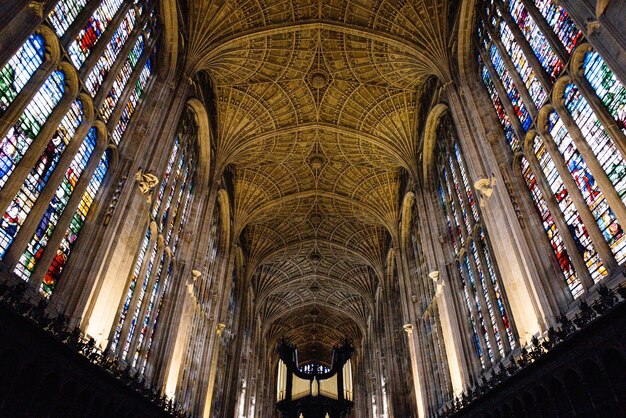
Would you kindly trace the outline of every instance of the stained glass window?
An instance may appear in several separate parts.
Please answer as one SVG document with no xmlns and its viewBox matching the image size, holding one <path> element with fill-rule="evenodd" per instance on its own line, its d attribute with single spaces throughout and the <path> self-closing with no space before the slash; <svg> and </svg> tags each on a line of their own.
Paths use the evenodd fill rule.
<svg viewBox="0 0 626 418">
<path fill-rule="evenodd" d="M 538 27 L 534 19 L 523 4 L 521 0 L 509 0 L 509 8 L 513 18 L 529 43 L 533 51 L 548 74 L 552 81 L 556 80 L 564 68 L 563 64 L 554 51 L 545 36 Z"/>
<path fill-rule="evenodd" d="M 587 101 L 580 93 L 575 84 L 571 83 L 565 87 L 565 106 L 569 111 L 595 156 L 606 173 L 617 192 L 624 202 L 626 202 L 626 161 L 607 132 L 589 105 Z"/>
<path fill-rule="evenodd" d="M 439 184 L 438 191 L 443 212 L 455 255 L 460 259 L 459 270 L 466 308 L 477 349 L 477 355 L 484 368 L 497 355 L 504 356 L 509 349 L 515 346 L 513 333 L 501 291 L 498 275 L 485 235 L 480 226 L 480 213 L 471 188 L 454 127 L 450 118 L 446 115 L 441 121 L 437 131 Z M 481 241 L 477 243 L 473 238 L 477 227 Z"/>
<path fill-rule="evenodd" d="M 55 6 L 53 10 L 49 13 L 48 18 L 58 37 L 62 37 L 65 32 L 74 21 L 78 15 L 82 10 L 87 2 L 87 0 L 60 0 Z"/>
<path fill-rule="evenodd" d="M 552 192 L 564 217 L 578 250 L 582 255 L 591 276 L 594 280 L 598 280 L 607 273 L 598 255 L 579 214 L 568 191 L 564 185 L 551 157 L 547 151 L 542 139 L 538 136 L 535 136 L 533 147 L 537 159 Z"/>
<path fill-rule="evenodd" d="M 52 262 L 43 280 L 41 287 L 41 291 L 46 295 L 50 295 L 57 283 L 66 264 L 71 252 L 75 245 L 88 213 L 103 182 L 110 163 L 110 156 L 109 152 L 104 152 L 86 190 L 83 195 L 78 207 L 63 238 Z"/>
<path fill-rule="evenodd" d="M 136 16 L 135 9 L 130 9 L 113 36 L 103 53 L 100 57 L 88 76 L 85 81 L 85 85 L 91 96 L 95 97 L 102 83 L 108 74 L 111 68 L 115 62 L 119 53 L 124 45 L 135 25 Z"/>
<path fill-rule="evenodd" d="M 129 287 L 128 287 L 124 303 L 111 344 L 111 350 L 115 350 L 119 343 L 123 326 L 127 316 L 128 310 L 130 307 L 131 300 L 135 289 L 140 272 L 150 241 L 151 233 L 150 228 L 148 228 L 142 243 L 134 268 Z"/>
<path fill-rule="evenodd" d="M 535 0 L 535 4 L 537 8 L 546 20 L 557 36 L 565 48 L 568 53 L 571 53 L 575 46 L 580 42 L 583 37 L 582 33 L 576 26 L 563 7 L 555 4 L 554 0 Z"/>
<path fill-rule="evenodd" d="M 3 114 L 37 69 L 43 63 L 45 50 L 43 36 L 36 34 L 32 34 L 28 39 L 2 69 L 0 72 L 0 115 Z"/>
<path fill-rule="evenodd" d="M 0 223 L 0 258 L 4 256 L 6 251 L 33 207 L 59 161 L 61 156 L 67 145 L 74 135 L 77 128 L 82 121 L 83 109 L 81 101 L 74 101 L 71 106 L 69 111 L 63 119 L 47 146 L 31 170 L 14 199 L 9 205 Z"/>
<path fill-rule="evenodd" d="M 579 297 L 582 293 L 582 286 L 577 276 L 567 249 L 564 244 L 559 230 L 549 209 L 542 192 L 537 184 L 536 178 L 526 158 L 522 157 L 520 161 L 521 171 L 530 192 L 532 200 L 540 216 L 542 223 L 552 247 L 555 255 L 570 291 L 574 297 Z"/>
<path fill-rule="evenodd" d="M 559 117 L 554 110 L 549 114 L 549 131 L 557 146 L 588 207 L 589 207 L 603 235 L 609 244 L 610 248 L 614 251 L 617 261 L 620 262 L 625 258 L 624 249 L 624 238 L 622 229 L 613 212 L 609 207 L 603 193 L 598 186 L 595 179 Z"/>
<path fill-rule="evenodd" d="M 505 66 L 501 56 L 494 44 L 490 49 L 490 57 L 495 70 L 498 75 L 503 86 L 507 93 L 516 114 L 521 123 L 523 131 L 526 131 L 531 127 L 532 120 L 526 106 L 520 96 L 519 92 Z"/>
<path fill-rule="evenodd" d="M 514 39 L 513 35 L 506 22 L 502 21 L 499 25 L 501 40 L 517 71 L 524 82 L 527 89 L 536 107 L 539 108 L 544 104 L 547 99 L 547 94 L 536 76 L 535 72 L 520 47 Z"/>
<path fill-rule="evenodd" d="M 151 63 L 149 59 L 140 74 L 139 79 L 136 83 L 135 87 L 131 93 L 117 125 L 111 134 L 114 142 L 119 145 L 122 137 L 127 127 L 134 112 L 140 97 L 144 90 L 151 74 Z"/>
<path fill-rule="evenodd" d="M 626 134 L 626 89 L 596 51 L 590 51 L 585 54 L 583 68 L 585 77 L 593 88 L 609 112 L 614 118 L 619 128 Z"/>
<path fill-rule="evenodd" d="M 124 0 L 103 0 L 103 1 L 88 20 L 87 22 L 67 48 L 68 53 L 73 64 L 78 68 L 80 68 L 91 52 L 110 22 L 117 12 Z"/>
<path fill-rule="evenodd" d="M 91 128 L 73 159 L 44 214 L 41 219 L 34 234 L 30 240 L 15 269 L 15 273 L 26 280 L 31 276 L 51 237 L 61 216 L 62 215 L 95 147 L 96 144 L 97 132 L 95 128 Z M 49 280 L 46 284 L 50 289 L 44 289 L 44 293 L 49 294 L 53 287 L 55 282 Z"/>
<path fill-rule="evenodd" d="M 108 121 L 128 81 L 131 77 L 133 71 L 144 49 L 144 39 L 141 35 L 137 40 L 125 62 L 117 76 L 109 92 L 100 107 L 100 114 L 105 121 Z"/>
<path fill-rule="evenodd" d="M 7 134 L 0 143 L 0 189 L 4 187 L 9 177 L 28 149 L 41 130 L 42 127 L 63 95 L 65 89 L 64 84 L 65 77 L 63 72 L 59 71 L 55 71 L 48 78 L 27 106 L 18 120 L 9 130 Z"/>
</svg>

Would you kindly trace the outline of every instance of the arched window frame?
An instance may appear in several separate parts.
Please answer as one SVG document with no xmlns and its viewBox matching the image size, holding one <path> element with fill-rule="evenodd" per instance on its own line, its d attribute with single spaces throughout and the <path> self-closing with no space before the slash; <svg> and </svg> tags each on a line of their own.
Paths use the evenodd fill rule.
<svg viewBox="0 0 626 418">
<path fill-rule="evenodd" d="M 501 100 L 506 115 L 499 115 L 506 133 L 512 125 L 516 138 L 507 140 L 513 145 L 518 138 L 524 138 L 534 132 L 538 132 L 549 149 L 552 158 L 562 158 L 552 145 L 552 138 L 546 130 L 544 112 L 552 105 L 562 120 L 584 160 L 591 176 L 596 179 L 604 198 L 610 207 L 611 222 L 592 213 L 576 182 L 569 180 L 574 175 L 561 176 L 578 209 L 606 270 L 602 277 L 611 275 L 625 258 L 622 228 L 624 204 L 592 151 L 591 144 L 587 142 L 575 119 L 566 107 L 564 95 L 566 84 L 573 83 L 589 106 L 597 124 L 604 134 L 623 155 L 624 133 L 615 121 L 620 119 L 606 110 L 602 102 L 584 76 L 584 57 L 591 49 L 564 9 L 549 0 L 541 0 L 534 2 L 527 0 L 513 0 L 508 2 L 494 1 L 484 1 L 486 14 L 479 18 L 479 51 L 482 62 L 490 69 L 488 81 L 483 73 L 483 79 L 496 110 Z M 527 126 L 520 122 L 500 79 L 484 51 L 494 44 L 498 45 L 500 52 L 514 52 L 511 48 L 505 48 L 497 38 L 502 34 L 495 29 L 504 21 L 507 25 L 505 29 L 514 33 L 515 40 L 542 86 L 549 94 L 549 100 L 537 108 L 529 91 L 528 75 L 523 73 L 510 58 L 506 59 L 508 72 L 514 73 L 512 87 L 519 90 L 519 96 L 528 107 L 533 121 L 532 126 Z M 585 263 L 577 254 L 575 240 L 571 238 L 566 222 L 555 218 L 558 233 L 568 251 L 571 264 L 563 257 L 559 260 L 572 296 L 578 297 L 592 286 L 599 278 L 590 279 Z M 569 66 L 561 65 L 557 76 L 550 76 L 545 65 L 541 65 L 528 43 L 528 32 L 518 31 L 523 26 L 515 27 L 520 21 L 509 14 L 509 5 L 514 4 L 518 7 L 526 8 L 526 18 L 535 21 L 535 29 L 544 32 L 544 40 L 562 64 L 569 62 Z M 532 163 L 534 153 L 526 146 L 522 149 L 512 146 L 512 153 L 516 155 L 522 152 L 522 158 L 526 157 L 538 185 L 544 185 L 542 192 L 544 200 L 550 206 L 549 211 L 553 217 L 562 218 L 562 213 L 550 200 L 546 201 L 545 177 L 538 165 Z M 559 14 L 559 33 L 553 32 L 545 19 L 555 12 Z M 546 214 L 535 194 L 532 198 L 541 214 Z M 605 224 L 616 225 L 610 229 L 617 238 L 609 239 L 608 229 Z M 574 265 L 578 279 L 573 279 L 570 269 Z M 583 292 L 575 285 L 578 280 L 582 281 Z M 556 165 L 562 172 L 563 164 L 556 160 Z M 553 227 L 544 224 L 544 229 L 554 231 Z M 523 170 L 517 169 L 518 173 L 525 179 Z M 516 159 L 518 168 L 523 160 Z M 553 243 L 552 236 L 548 233 L 548 238 Z M 559 254 L 555 248 L 555 258 Z"/>
</svg>

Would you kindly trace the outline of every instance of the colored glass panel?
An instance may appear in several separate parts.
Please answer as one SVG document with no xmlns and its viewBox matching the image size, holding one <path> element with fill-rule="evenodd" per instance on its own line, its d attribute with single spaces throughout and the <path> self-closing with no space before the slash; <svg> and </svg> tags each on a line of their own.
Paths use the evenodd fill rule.
<svg viewBox="0 0 626 418">
<path fill-rule="evenodd" d="M 585 53 L 583 68 L 585 77 L 593 88 L 598 96 L 606 107 L 615 120 L 619 128 L 626 134 L 626 89 L 609 68 L 597 52 L 592 51 Z"/>
<path fill-rule="evenodd" d="M 585 139 L 615 188 L 622 200 L 626 203 L 626 162 L 608 133 L 576 86 L 572 82 L 565 87 L 565 105 L 569 111 Z"/>
<path fill-rule="evenodd" d="M 142 35 L 137 40 L 117 76 L 109 92 L 100 107 L 100 114 L 104 121 L 108 121 L 123 92 L 125 87 L 132 75 L 134 69 L 144 49 L 144 39 Z"/>
<path fill-rule="evenodd" d="M 520 0 L 511 0 L 509 3 L 509 8 L 513 18 L 521 30 L 539 61 L 548 74 L 552 81 L 555 81 L 565 67 L 552 48 L 550 44 L 538 27 L 534 19 Z"/>
<path fill-rule="evenodd" d="M 120 341 L 121 333 L 127 315 L 137 282 L 140 273 L 150 240 L 151 233 L 150 228 L 148 228 L 140 249 L 131 278 L 130 284 L 127 290 L 126 296 L 114 335 L 111 344 L 111 350 L 115 350 Z"/>
<path fill-rule="evenodd" d="M 0 188 L 3 188 L 16 166 L 21 160 L 63 95 L 64 91 L 64 83 L 65 77 L 62 71 L 55 71 L 49 77 L 27 106 L 18 120 L 9 130 L 7 134 L 0 144 Z"/>
<path fill-rule="evenodd" d="M 104 0 L 95 11 L 83 28 L 79 32 L 67 48 L 68 53 L 72 62 L 76 68 L 80 68 L 91 52 L 110 22 L 118 11 L 124 0 Z"/>
<path fill-rule="evenodd" d="M 3 114 L 32 76 L 39 66 L 43 63 L 45 50 L 43 36 L 36 34 L 32 34 L 3 68 L 0 72 L 0 115 Z"/>
<path fill-rule="evenodd" d="M 578 29 L 563 7 L 555 4 L 554 0 L 535 0 L 535 4 L 537 8 L 552 28 L 568 53 L 571 53 L 575 46 L 582 40 L 583 36 L 582 32 Z"/>
<path fill-rule="evenodd" d="M 572 295 L 576 298 L 582 294 L 583 288 L 577 276 L 567 249 L 564 244 L 559 230 L 552 215 L 549 210 L 543 195 L 537 183 L 537 180 L 526 158 L 522 157 L 520 161 L 521 171 L 530 193 L 533 202 L 540 216 L 543 225 L 565 280 Z"/>
<path fill-rule="evenodd" d="M 622 228 L 608 204 L 583 158 L 556 112 L 552 111 L 549 116 L 549 131 L 559 150 L 587 205 L 590 209 L 602 233 L 619 263 L 626 257 L 624 245 L 626 245 Z"/>
<path fill-rule="evenodd" d="M 489 338 L 486 322 L 481 309 L 481 305 L 476 282 L 468 254 L 466 252 L 463 257 L 464 266 L 469 283 L 469 289 L 470 294 L 469 301 L 473 306 L 479 325 L 482 338 L 483 338 L 489 359 L 492 360 L 494 355 Z"/>
<path fill-rule="evenodd" d="M 73 248 L 74 248 L 80 232 L 85 222 L 88 213 L 95 199 L 95 197 L 103 181 L 109 166 L 110 157 L 108 152 L 105 152 L 102 157 L 91 179 L 75 213 L 72 218 L 69 226 L 62 240 L 54 258 L 43 280 L 41 291 L 46 295 L 50 295 L 57 283 L 65 266 Z"/>
<path fill-rule="evenodd" d="M 97 135 L 96 128 L 91 128 L 89 132 L 83 141 L 72 161 L 38 225 L 34 234 L 18 262 L 14 271 L 19 276 L 26 280 L 31 276 L 49 241 L 55 229 L 57 224 L 63 213 L 95 147 Z M 50 292 L 54 285 L 55 281 L 47 282 L 43 282 L 50 287 Z M 45 296 L 50 294 L 44 290 L 44 291 Z"/>
<path fill-rule="evenodd" d="M 116 126 L 111 135 L 114 141 L 118 146 L 126 129 L 135 110 L 140 97 L 144 90 L 151 74 L 151 62 L 148 60 L 141 73 L 133 91 L 132 91 L 120 118 Z"/>
<path fill-rule="evenodd" d="M 82 103 L 75 100 L 45 149 L 29 173 L 17 194 L 9 205 L 0 223 L 0 259 L 4 256 L 17 233 L 26 219 L 57 165 L 67 145 L 75 134 L 77 128 L 82 121 L 83 111 Z"/>
<path fill-rule="evenodd" d="M 532 120 L 526 106 L 520 96 L 519 92 L 508 71 L 499 52 L 493 44 L 490 50 L 490 57 L 494 68 L 506 92 L 524 131 L 528 130 L 532 124 Z"/>
<path fill-rule="evenodd" d="M 478 210 L 473 194 L 472 189 L 470 186 L 465 167 L 458 143 L 454 142 L 453 147 L 454 152 L 456 160 L 463 184 L 465 193 L 472 210 L 473 216 L 475 221 L 479 221 L 479 215 Z"/>
<path fill-rule="evenodd" d="M 513 35 L 506 22 L 502 21 L 499 26 L 501 40 L 517 71 L 524 82 L 527 89 L 535 105 L 538 109 L 547 101 L 547 94 L 543 87 L 537 78 L 535 72 L 520 47 L 514 39 Z"/>
<path fill-rule="evenodd" d="M 505 136 L 510 147 L 513 152 L 520 150 L 520 143 L 518 138 L 505 111 L 487 68 L 481 61 L 481 74 L 483 82 L 485 85 L 495 110 L 498 118 L 502 124 Z"/>
<path fill-rule="evenodd" d="M 537 159 L 552 192 L 564 217 L 578 250 L 583 257 L 591 276 L 594 280 L 598 280 L 603 277 L 607 273 L 599 257 L 569 193 L 565 187 L 551 157 L 547 151 L 543 142 L 539 136 L 535 136 L 533 147 Z"/>
<path fill-rule="evenodd" d="M 71 24 L 72 24 L 78 15 L 83 9 L 87 2 L 87 0 L 60 0 L 55 6 L 48 16 L 49 20 L 55 31 L 58 37 L 62 37 Z"/>
<path fill-rule="evenodd" d="M 95 97 L 101 85 L 108 74 L 135 25 L 136 13 L 134 9 L 130 9 L 127 13 L 124 19 L 116 31 L 103 53 L 100 57 L 88 76 L 85 81 L 85 85 L 91 96 Z"/>
<path fill-rule="evenodd" d="M 152 217 L 156 218 L 162 201 L 166 186 L 169 180 L 175 161 L 179 148 L 179 139 L 180 138 L 176 137 L 174 143 L 166 169 L 164 176 L 159 189 L 152 213 Z"/>
</svg>

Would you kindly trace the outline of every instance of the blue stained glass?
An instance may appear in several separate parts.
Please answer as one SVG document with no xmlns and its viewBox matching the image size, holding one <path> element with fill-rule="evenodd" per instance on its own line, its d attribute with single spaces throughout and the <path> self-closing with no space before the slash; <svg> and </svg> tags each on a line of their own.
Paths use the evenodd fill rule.
<svg viewBox="0 0 626 418">
<path fill-rule="evenodd" d="M 604 236 L 615 255 L 618 262 L 622 261 L 626 255 L 624 247 L 626 243 L 622 229 L 590 171 L 558 115 L 553 110 L 549 116 L 549 130 L 560 152 L 586 203 L 590 209 Z"/>
<path fill-rule="evenodd" d="M 597 281 L 607 274 L 607 272 L 602 263 L 599 257 L 584 225 L 567 189 L 566 189 L 550 155 L 548 153 L 542 140 L 539 136 L 535 136 L 533 148 L 541 169 L 542 169 L 552 192 L 564 217 L 578 250 L 583 257 L 592 278 Z"/>
<path fill-rule="evenodd" d="M 569 54 L 571 53 L 575 46 L 582 40 L 583 36 L 582 32 L 578 29 L 573 21 L 563 7 L 555 4 L 553 0 L 535 0 L 536 6 L 548 23 L 550 27 L 552 27 L 555 33 Z"/>
<path fill-rule="evenodd" d="M 569 111 L 593 153 L 606 173 L 622 200 L 626 203 L 626 161 L 605 129 L 585 99 L 574 84 L 570 83 L 565 88 L 565 106 Z"/>
<path fill-rule="evenodd" d="M 3 114 L 32 76 L 39 66 L 43 63 L 45 50 L 43 36 L 36 34 L 32 34 L 27 40 L 0 71 L 0 115 Z"/>
<path fill-rule="evenodd" d="M 145 257 L 150 240 L 150 234 L 151 236 L 150 228 L 148 228 L 145 236 L 138 256 L 135 265 L 131 279 L 131 281 L 127 291 L 125 300 L 111 344 L 111 351 L 116 349 L 120 339 L 121 333 L 128 311 L 137 282 L 138 277 Z"/>
<path fill-rule="evenodd" d="M 518 25 L 531 47 L 533 51 L 548 74 L 552 81 L 556 80 L 564 68 L 564 65 L 555 53 L 547 39 L 538 27 L 534 19 L 520 0 L 510 0 L 509 7 L 513 18 Z"/>
<path fill-rule="evenodd" d="M 110 41 L 105 50 L 88 76 L 85 81 L 85 85 L 91 96 L 95 97 L 101 85 L 108 74 L 116 59 L 134 27 L 136 18 L 136 13 L 134 9 L 130 9 Z"/>
<path fill-rule="evenodd" d="M 141 35 L 137 40 L 125 62 L 118 74 L 109 92 L 100 107 L 100 114 L 105 121 L 108 121 L 128 81 L 131 77 L 133 71 L 144 49 L 144 39 Z"/>
<path fill-rule="evenodd" d="M 591 51 L 585 54 L 583 67 L 584 71 L 584 75 L 616 122 L 619 128 L 626 134 L 626 89 L 609 68 L 597 52 Z"/>
<path fill-rule="evenodd" d="M 522 157 L 520 161 L 522 174 L 525 180 L 534 204 L 541 218 L 544 229 L 549 239 L 558 263 L 563 274 L 566 282 L 574 298 L 578 297 L 582 294 L 583 288 L 577 276 L 570 257 L 566 247 L 562 240 L 561 233 L 557 226 L 544 198 L 543 194 L 537 184 L 536 178 L 526 158 Z"/>
<path fill-rule="evenodd" d="M 113 131 L 111 135 L 115 144 L 119 145 L 121 138 L 129 124 L 138 102 L 146 86 L 151 74 L 151 62 L 148 60 L 141 73 L 133 91 L 132 91 L 116 127 Z"/>
<path fill-rule="evenodd" d="M 68 53 L 72 62 L 76 68 L 80 68 L 91 52 L 110 22 L 118 11 L 124 0 L 104 0 L 89 19 L 86 24 L 67 48 Z"/>
<path fill-rule="evenodd" d="M 58 37 L 62 37 L 65 32 L 74 21 L 78 15 L 82 10 L 87 2 L 87 0 L 60 0 L 55 6 L 53 10 L 49 13 L 48 18 Z"/>
<path fill-rule="evenodd" d="M 82 121 L 83 111 L 82 103 L 77 100 L 72 105 L 45 149 L 26 178 L 20 189 L 8 207 L 0 223 L 0 259 L 4 256 L 8 248 L 30 212 L 57 165 L 64 150 L 74 135 L 77 128 Z"/>
<path fill-rule="evenodd" d="M 488 335 L 487 325 L 481 309 L 481 305 L 478 294 L 478 291 L 471 264 L 469 258 L 468 253 L 465 253 L 463 257 L 464 262 L 467 275 L 470 285 L 471 292 L 473 296 L 470 298 L 470 302 L 474 307 L 479 322 L 480 330 L 485 342 L 489 359 L 492 360 L 494 355 Z"/>
<path fill-rule="evenodd" d="M 485 85 L 497 115 L 503 127 L 505 136 L 510 147 L 513 152 L 520 150 L 520 143 L 518 138 L 505 111 L 487 68 L 483 65 L 481 60 L 481 73 L 483 82 Z"/>
<path fill-rule="evenodd" d="M 166 186 L 169 180 L 175 161 L 176 157 L 178 153 L 179 147 L 180 142 L 178 137 L 176 137 L 174 143 L 173 147 L 164 176 L 159 189 L 152 213 L 153 218 L 156 218 L 162 201 Z"/>
<path fill-rule="evenodd" d="M 499 24 L 501 40 L 517 71 L 524 82 L 527 89 L 535 105 L 538 109 L 544 104 L 547 99 L 547 94 L 536 76 L 535 72 L 520 47 L 514 39 L 513 34 L 507 25 L 504 21 Z"/>
<path fill-rule="evenodd" d="M 79 179 L 83 172 L 92 153 L 95 148 L 97 136 L 97 129 L 91 128 L 73 159 L 45 212 L 41 219 L 33 236 L 28 244 L 26 249 L 19 260 L 14 271 L 16 274 L 26 280 L 31 276 L 49 241 L 67 205 Z M 51 290 L 54 286 L 56 282 L 56 278 L 47 274 L 44 280 L 44 284 Z M 44 295 L 49 296 L 49 292 L 44 289 Z"/>
<path fill-rule="evenodd" d="M 59 279 L 72 250 L 75 246 L 79 234 L 85 222 L 88 213 L 95 199 L 95 197 L 103 181 L 109 166 L 110 156 L 108 152 L 105 152 L 102 157 L 91 179 L 75 213 L 55 255 L 41 286 L 41 290 L 45 295 L 49 296 L 58 282 Z"/>
<path fill-rule="evenodd" d="M 490 52 L 490 56 L 495 70 L 499 77 L 520 122 L 524 131 L 528 130 L 532 124 L 532 120 L 526 106 L 520 96 L 519 92 L 505 66 L 501 56 L 495 45 L 492 45 Z"/>
<path fill-rule="evenodd" d="M 39 133 L 42 127 L 62 97 L 65 89 L 64 84 L 65 77 L 62 71 L 56 71 L 52 73 L 27 106 L 18 120 L 9 130 L 6 136 L 0 143 L 0 189 L 3 188 L 16 166 L 21 160 L 32 143 Z"/>
</svg>

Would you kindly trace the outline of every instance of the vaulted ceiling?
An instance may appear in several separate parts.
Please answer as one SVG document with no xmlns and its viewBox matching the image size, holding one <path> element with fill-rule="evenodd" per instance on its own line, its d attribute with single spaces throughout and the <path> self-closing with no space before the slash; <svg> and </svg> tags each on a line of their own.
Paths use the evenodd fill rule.
<svg viewBox="0 0 626 418">
<path fill-rule="evenodd" d="M 375 305 L 375 293 L 384 273 L 386 251 L 398 227 L 401 175 L 417 176 L 419 91 L 423 82 L 433 76 L 441 80 L 450 80 L 451 0 L 265 0 L 194 0 L 185 5 L 185 67 L 188 74 L 206 71 L 214 83 L 217 114 L 216 163 L 219 171 L 230 165 L 234 174 L 234 232 L 246 244 L 248 276 L 255 295 L 256 307 L 269 343 L 286 336 L 298 345 L 302 359 L 325 359 L 331 345 L 344 336 L 360 339 Z"/>
</svg>

